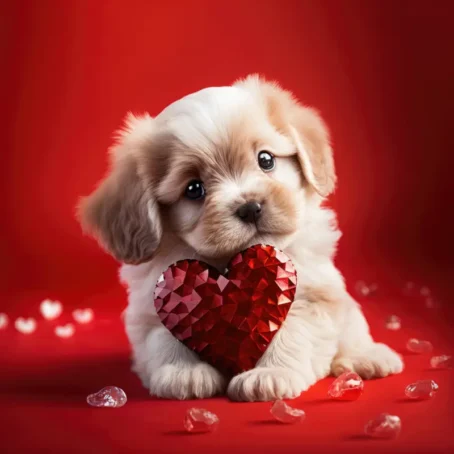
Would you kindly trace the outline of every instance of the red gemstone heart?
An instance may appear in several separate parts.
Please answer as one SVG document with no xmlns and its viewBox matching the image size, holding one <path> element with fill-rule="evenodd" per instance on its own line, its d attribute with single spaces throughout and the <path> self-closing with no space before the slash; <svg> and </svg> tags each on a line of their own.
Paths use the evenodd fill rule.
<svg viewBox="0 0 454 454">
<path fill-rule="evenodd" d="M 206 263 L 195 260 L 182 260 L 171 266 L 164 272 L 156 287 L 154 304 L 162 322 L 176 338 L 198 354 L 202 360 L 208 362 L 227 375 L 231 376 L 253 368 L 268 346 L 285 319 L 295 296 L 297 278 L 295 269 L 289 258 L 282 252 L 271 246 L 256 245 L 238 254 L 231 260 L 227 274 L 223 275 Z"/>
</svg>

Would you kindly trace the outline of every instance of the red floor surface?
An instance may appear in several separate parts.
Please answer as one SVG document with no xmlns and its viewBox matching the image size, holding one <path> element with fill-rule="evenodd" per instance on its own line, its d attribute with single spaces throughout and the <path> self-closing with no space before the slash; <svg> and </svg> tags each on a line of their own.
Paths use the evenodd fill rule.
<svg viewBox="0 0 454 454">
<path fill-rule="evenodd" d="M 305 410 L 308 417 L 302 425 L 286 426 L 271 420 L 270 403 L 233 403 L 222 397 L 201 401 L 182 402 L 159 400 L 150 397 L 130 369 L 128 355 L 129 349 L 120 318 L 125 301 L 122 289 L 118 287 L 88 298 L 83 291 L 59 291 L 49 295 L 42 292 L 9 295 L 10 314 L 13 319 L 18 315 L 35 316 L 39 321 L 37 332 L 27 336 L 20 334 L 11 326 L 0 332 L 0 388 L 2 415 L 7 415 L 2 424 L 2 453 L 45 453 L 202 452 L 296 453 L 305 452 L 452 452 L 454 445 L 452 432 L 454 371 L 432 370 L 429 365 L 430 355 L 414 355 L 405 351 L 405 344 L 410 336 L 430 340 L 434 345 L 434 354 L 452 352 L 451 330 L 452 312 L 446 300 L 451 285 L 431 279 L 431 287 L 441 306 L 435 309 L 427 309 L 421 296 L 401 296 L 399 279 L 381 274 L 379 292 L 376 296 L 360 299 L 376 339 L 387 342 L 404 356 L 407 369 L 400 375 L 366 382 L 363 395 L 357 402 L 333 402 L 328 399 L 327 390 L 333 378 L 323 379 L 291 404 Z M 363 426 L 368 420 L 382 412 L 387 412 L 401 416 L 403 429 L 397 441 L 368 440 L 363 434 Z M 184 432 L 182 422 L 186 409 L 192 406 L 202 406 L 218 414 L 221 422 L 217 434 L 189 435 Z M 128 403 L 120 409 L 104 409 L 90 408 L 85 401 L 87 395 L 107 385 L 115 385 L 124 389 L 128 396 Z M 91 325 L 79 326 L 73 338 L 60 340 L 53 333 L 53 327 L 70 319 L 71 308 L 91 306 L 96 312 L 96 319 Z M 416 380 L 432 378 L 439 384 L 439 392 L 432 400 L 417 402 L 406 400 L 403 391 L 406 385 Z M 46 296 L 59 297 L 65 305 L 65 311 L 58 321 L 44 321 L 38 313 L 39 302 Z M 384 329 L 384 320 L 389 313 L 399 315 L 403 319 L 401 331 L 394 332 Z M 373 278 L 378 274 L 363 272 L 359 277 Z M 354 283 L 354 275 L 348 281 Z"/>
<path fill-rule="evenodd" d="M 454 250 L 452 216 L 453 170 L 452 100 L 454 96 L 453 1 L 399 0 L 285 1 L 281 0 L 173 1 L 14 0 L 0 3 L 1 96 L 0 235 L 0 310 L 11 317 L 34 316 L 40 321 L 36 333 L 25 337 L 10 327 L 0 331 L 0 454 L 170 452 L 272 454 L 326 452 L 333 453 L 393 452 L 426 453 L 453 452 L 453 372 L 429 370 L 429 356 L 408 355 L 403 347 L 410 336 L 432 340 L 436 353 L 453 353 Z M 202 402 L 172 402 L 152 400 L 129 369 L 129 347 L 119 318 L 127 300 L 117 281 L 114 262 L 99 250 L 95 242 L 83 237 L 73 212 L 79 196 L 89 194 L 106 170 L 108 147 L 126 112 L 158 114 L 168 104 L 189 93 L 210 86 L 228 85 L 238 78 L 257 72 L 282 84 L 306 104 L 318 108 L 331 129 L 339 186 L 329 203 L 338 213 L 342 237 L 338 261 L 351 287 L 358 278 L 380 283 L 378 296 L 361 301 L 377 340 L 385 341 L 405 355 L 406 369 L 402 375 L 366 383 L 364 394 L 356 403 L 329 402 L 326 394 L 331 378 L 321 381 L 292 403 L 306 411 L 308 417 L 302 426 L 283 426 L 272 421 L 268 403 L 235 404 L 222 397 Z M 66 322 L 73 307 L 92 307 L 97 314 L 94 324 L 78 327 L 73 339 L 59 339 L 52 332 L 56 322 L 44 322 L 37 311 L 41 300 L 48 297 L 62 300 L 66 308 L 60 322 Z M 217 434 L 190 436 L 181 432 L 185 409 L 199 404 L 219 414 L 221 423 Z M 367 440 L 362 433 L 365 422 L 383 411 L 400 415 L 404 430 L 395 441 Z M 130 400 L 125 407 L 113 410 L 89 408 L 85 396 L 111 383 L 124 388 Z M 406 385 L 420 378 L 434 378 L 441 387 L 434 399 L 424 402 L 408 402 L 402 393 Z M 405 281 L 412 279 L 431 288 L 442 307 L 428 311 L 421 298 L 405 298 L 399 293 Z M 402 331 L 386 331 L 382 325 L 389 314 L 402 316 Z"/>
</svg>

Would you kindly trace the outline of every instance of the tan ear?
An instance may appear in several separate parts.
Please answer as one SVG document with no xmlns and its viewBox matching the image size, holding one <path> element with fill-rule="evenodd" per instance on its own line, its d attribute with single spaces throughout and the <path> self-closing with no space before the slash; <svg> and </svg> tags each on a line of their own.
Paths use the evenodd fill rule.
<svg viewBox="0 0 454 454">
<path fill-rule="evenodd" d="M 312 188 L 324 198 L 335 190 L 336 178 L 332 149 L 331 149 L 328 129 L 319 115 L 314 109 L 302 106 L 289 91 L 282 89 L 277 83 L 265 81 L 257 75 L 250 75 L 246 79 L 238 81 L 234 85 L 246 89 L 257 99 L 261 101 L 270 121 L 279 132 L 288 135 L 294 142 L 297 149 L 297 156 L 306 179 Z"/>
<path fill-rule="evenodd" d="M 119 261 L 136 264 L 149 260 L 158 246 L 160 241 L 162 231 L 159 208 L 151 193 L 151 189 L 140 177 L 138 163 L 140 148 L 146 142 L 143 135 L 151 133 L 140 120 L 130 117 L 127 124 L 128 128 L 120 137 L 120 143 L 111 150 L 111 171 L 92 194 L 81 199 L 78 209 L 78 216 L 84 231 L 96 237 L 102 246 Z M 151 117 L 144 117 L 143 121 L 151 122 Z"/>
<path fill-rule="evenodd" d="M 298 158 L 304 174 L 308 182 L 320 196 L 326 197 L 334 191 L 337 179 L 335 169 L 332 149 L 330 145 L 329 134 L 324 122 L 316 111 L 310 108 L 298 106 L 293 114 L 293 118 L 289 127 L 289 131 L 297 147 L 298 153 Z"/>
</svg>

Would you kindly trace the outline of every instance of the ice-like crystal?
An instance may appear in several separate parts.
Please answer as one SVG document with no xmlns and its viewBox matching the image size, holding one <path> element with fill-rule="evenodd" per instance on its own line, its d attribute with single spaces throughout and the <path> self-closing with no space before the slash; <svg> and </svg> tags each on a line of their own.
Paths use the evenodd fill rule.
<svg viewBox="0 0 454 454">
<path fill-rule="evenodd" d="M 385 325 L 388 330 L 396 331 L 401 329 L 401 320 L 398 316 L 394 315 L 390 315 L 386 320 L 386 321 Z"/>
<path fill-rule="evenodd" d="M 339 400 L 355 400 L 359 398 L 363 391 L 364 385 L 363 381 L 359 375 L 353 372 L 345 372 L 334 380 L 329 389 L 328 394 L 331 398 Z"/>
<path fill-rule="evenodd" d="M 193 408 L 195 407 L 189 409 L 186 413 L 184 421 L 184 427 L 187 432 L 196 433 L 212 432 L 212 431 L 216 430 L 219 424 L 219 419 L 217 415 L 207 410 L 200 408 Z"/>
<path fill-rule="evenodd" d="M 68 324 L 55 327 L 54 331 L 56 335 L 57 336 L 63 338 L 68 338 L 73 336 L 75 331 L 74 325 L 69 323 Z"/>
<path fill-rule="evenodd" d="M 437 369 L 450 369 L 454 367 L 453 357 L 448 355 L 442 355 L 438 356 L 433 356 L 430 361 L 430 364 L 432 368 Z"/>
<path fill-rule="evenodd" d="M 35 319 L 31 318 L 26 318 L 20 317 L 15 320 L 15 324 L 14 324 L 16 329 L 23 334 L 29 334 L 33 333 L 36 329 L 37 325 Z"/>
<path fill-rule="evenodd" d="M 438 390 L 438 385 L 435 381 L 431 380 L 420 380 L 407 386 L 405 390 L 405 395 L 409 398 L 417 400 L 423 400 L 432 398 Z"/>
<path fill-rule="evenodd" d="M 91 406 L 97 407 L 116 408 L 121 407 L 127 403 L 127 397 L 125 393 L 122 389 L 115 386 L 108 386 L 93 394 L 90 394 L 87 398 L 87 403 Z"/>
<path fill-rule="evenodd" d="M 72 312 L 72 315 L 75 321 L 80 324 L 85 324 L 89 323 L 93 320 L 94 316 L 94 313 L 92 309 L 88 308 L 84 309 L 77 309 Z"/>
<path fill-rule="evenodd" d="M 8 316 L 4 313 L 0 313 L 0 330 L 6 328 L 9 322 L 9 320 Z"/>
<path fill-rule="evenodd" d="M 413 338 L 412 338 L 410 339 L 409 339 L 406 345 L 408 351 L 419 354 L 430 353 L 433 349 L 431 342 L 425 340 L 421 340 Z"/>
<path fill-rule="evenodd" d="M 396 438 L 399 434 L 401 430 L 401 421 L 398 416 L 392 415 L 385 413 L 381 413 L 378 417 L 374 419 L 369 421 L 365 426 L 364 430 L 365 434 L 373 438 L 385 438 L 387 439 Z"/>
<path fill-rule="evenodd" d="M 52 320 L 58 318 L 61 314 L 63 310 L 63 308 L 62 304 L 58 301 L 53 301 L 49 299 L 45 299 L 47 300 L 42 301 L 40 305 L 40 311 L 44 318 L 48 320 Z"/>
<path fill-rule="evenodd" d="M 292 424 L 302 422 L 306 416 L 304 411 L 300 409 L 297 409 L 288 405 L 282 400 L 276 400 L 273 404 L 270 411 L 274 418 L 279 421 L 286 424 Z"/>
</svg>

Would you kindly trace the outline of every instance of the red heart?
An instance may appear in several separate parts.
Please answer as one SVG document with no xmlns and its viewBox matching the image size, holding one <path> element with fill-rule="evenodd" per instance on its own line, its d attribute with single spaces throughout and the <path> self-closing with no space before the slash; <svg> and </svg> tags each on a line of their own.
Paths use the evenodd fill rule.
<svg viewBox="0 0 454 454">
<path fill-rule="evenodd" d="M 243 371 L 253 368 L 266 349 L 286 317 L 294 298 L 297 280 L 296 271 L 290 259 L 282 252 L 271 246 L 256 245 L 238 254 L 231 260 L 227 275 L 223 275 L 206 263 L 195 260 L 182 260 L 171 266 L 164 272 L 156 287 L 154 303 L 161 321 L 175 337 L 197 353 L 201 359 L 211 364 L 227 375 L 233 376 Z"/>
</svg>

